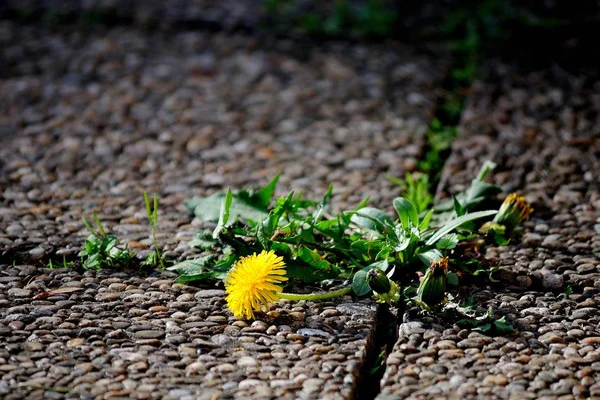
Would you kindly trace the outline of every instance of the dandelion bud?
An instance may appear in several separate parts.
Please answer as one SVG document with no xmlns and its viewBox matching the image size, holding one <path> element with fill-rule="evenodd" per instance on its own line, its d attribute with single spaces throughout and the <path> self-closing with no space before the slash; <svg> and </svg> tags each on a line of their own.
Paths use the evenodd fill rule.
<svg viewBox="0 0 600 400">
<path fill-rule="evenodd" d="M 375 299 L 379 302 L 385 302 L 389 303 L 400 300 L 400 292 L 397 284 L 389 279 L 380 269 L 371 269 L 367 276 L 367 281 L 371 289 L 373 290 Z"/>
<path fill-rule="evenodd" d="M 444 257 L 436 261 L 432 262 L 417 290 L 417 302 L 426 306 L 427 307 L 433 307 L 442 303 L 445 297 L 448 269 L 448 257 Z"/>
<path fill-rule="evenodd" d="M 512 231 L 517 225 L 523 221 L 528 220 L 533 209 L 523 196 L 519 196 L 515 193 L 508 196 L 504 201 L 501 206 L 493 221 L 493 223 L 504 226 L 507 231 Z"/>
<path fill-rule="evenodd" d="M 367 281 L 370 287 L 374 292 L 381 293 L 387 293 L 391 288 L 390 280 L 381 270 L 377 269 L 372 269 L 368 272 Z"/>
</svg>

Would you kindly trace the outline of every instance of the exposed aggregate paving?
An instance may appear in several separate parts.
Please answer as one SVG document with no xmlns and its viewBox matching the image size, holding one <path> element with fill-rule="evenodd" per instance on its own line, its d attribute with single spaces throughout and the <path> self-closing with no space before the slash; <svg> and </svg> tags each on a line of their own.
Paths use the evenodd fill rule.
<svg viewBox="0 0 600 400">
<path fill-rule="evenodd" d="M 85 232 L 79 219 L 96 211 L 103 222 L 134 249 L 147 249 L 150 243 L 142 199 L 142 191 L 157 192 L 161 203 L 159 240 L 173 255 L 188 255 L 186 243 L 200 221 L 191 221 L 182 203 L 188 197 L 206 195 L 229 186 L 235 189 L 263 184 L 282 171 L 280 195 L 291 189 L 304 190 L 308 197 L 320 198 L 334 182 L 337 208 L 354 206 L 369 195 L 375 205 L 388 206 L 399 191 L 385 176 L 401 176 L 414 168 L 423 151 L 425 129 L 436 99 L 444 65 L 442 56 L 436 59 L 395 43 L 367 47 L 336 42 L 311 49 L 295 48 L 293 41 L 278 41 L 261 45 L 257 39 L 227 35 L 184 32 L 174 35 L 147 35 L 133 30 L 120 28 L 88 34 L 77 32 L 55 33 L 5 22 L 0 25 L 4 79 L 0 80 L 0 130 L 5 144 L 0 150 L 0 253 L 22 253 L 35 260 L 50 255 L 76 254 Z"/>
<path fill-rule="evenodd" d="M 3 346 L 0 350 L 0 396 L 5 399 L 40 398 L 167 398 L 206 399 L 250 396 L 254 398 L 348 398 L 353 391 L 359 369 L 365 355 L 365 343 L 373 325 L 373 306 L 368 302 L 354 302 L 348 297 L 335 302 L 282 302 L 261 315 L 252 323 L 233 318 L 226 308 L 222 290 L 196 288 L 175 283 L 167 276 L 137 277 L 127 273 L 106 271 L 78 273 L 64 270 L 42 270 L 27 266 L 3 269 L 0 279 L 0 335 Z"/>
<path fill-rule="evenodd" d="M 256 186 L 283 170 L 281 194 L 292 188 L 306 189 L 309 196 L 323 194 L 331 181 L 336 185 L 338 207 L 351 206 L 370 194 L 376 206 L 386 207 L 398 192 L 384 177 L 413 170 L 422 153 L 425 131 L 444 71 L 444 55 L 435 59 L 398 44 L 367 46 L 332 43 L 311 49 L 296 48 L 291 40 L 266 41 L 234 35 L 187 32 L 151 35 L 122 27 L 90 33 L 66 31 L 52 32 L 0 22 L 0 141 L 0 326 L 0 377 L 0 395 L 6 398 L 193 398 L 232 397 L 349 398 L 365 355 L 365 343 L 374 326 L 373 305 L 345 299 L 324 303 L 281 303 L 252 323 L 235 320 L 225 309 L 222 291 L 176 285 L 168 273 L 145 278 L 132 273 L 48 270 L 29 264 L 56 256 L 76 254 L 85 235 L 80 219 L 93 211 L 134 249 L 146 250 L 150 244 L 141 197 L 143 190 L 159 192 L 161 203 L 160 242 L 169 253 L 180 258 L 194 254 L 185 244 L 201 224 L 189 217 L 182 205 L 184 199 L 229 187 Z M 473 90 L 442 183 L 442 189 L 452 194 L 469 183 L 485 158 L 500 164 L 492 179 L 524 194 L 536 210 L 524 230 L 522 240 L 506 247 L 489 249 L 487 255 L 514 272 L 508 290 L 477 292 L 477 302 L 514 322 L 518 334 L 492 338 L 409 310 L 403 318 L 396 347 L 388 359 L 380 398 L 592 398 L 600 395 L 600 320 L 598 316 L 600 256 L 598 87 L 593 74 L 574 75 L 555 67 L 530 73 L 492 61 Z M 12 267 L 7 260 L 17 254 L 28 261 Z M 46 297 L 42 294 L 58 287 L 65 292 Z M 574 287 L 575 294 L 564 294 L 567 285 Z"/>
<path fill-rule="evenodd" d="M 444 394 L 462 398 L 525 399 L 529 398 L 566 399 L 597 398 L 600 394 L 600 195 L 599 186 L 600 164 L 600 130 L 597 75 L 588 71 L 573 74 L 556 66 L 532 71 L 492 60 L 485 65 L 483 78 L 474 86 L 460 126 L 460 133 L 444 171 L 443 190 L 452 194 L 466 187 L 486 158 L 499 164 L 491 178 L 507 190 L 524 194 L 535 210 L 530 221 L 524 224 L 523 238 L 505 247 L 488 248 L 486 256 L 511 273 L 505 274 L 507 288 L 498 292 L 486 289 L 475 294 L 475 303 L 483 310 L 490 307 L 498 316 L 503 315 L 517 328 L 517 334 L 491 337 L 410 311 L 405 314 L 394 350 L 387 360 L 387 370 L 381 383 L 382 391 L 378 398 L 430 398 Z M 574 290 L 573 294 L 566 294 L 568 285 Z"/>
<path fill-rule="evenodd" d="M 322 195 L 332 181 L 336 188 L 336 208 L 352 207 L 369 194 L 376 206 L 389 206 L 399 190 L 386 180 L 386 175 L 400 176 L 414 168 L 423 151 L 424 135 L 445 69 L 443 52 L 434 57 L 396 43 L 366 46 L 339 42 L 309 48 L 295 47 L 294 42 L 201 32 L 150 34 L 130 28 L 95 29 L 88 33 L 0 22 L 0 257 L 0 344 L 0 396 L 4 398 L 267 398 L 351 398 L 367 351 L 365 345 L 375 326 L 372 302 L 355 302 L 348 296 L 336 302 L 294 303 L 282 302 L 250 324 L 233 318 L 226 309 L 222 289 L 200 289 L 174 284 L 169 273 L 144 278 L 133 272 L 47 270 L 40 266 L 50 259 L 75 258 L 86 235 L 80 218 L 96 211 L 108 229 L 143 256 L 151 243 L 142 201 L 143 190 L 160 194 L 159 242 L 170 256 L 184 258 L 195 254 L 186 244 L 202 224 L 187 213 L 182 202 L 189 197 L 206 195 L 230 186 L 234 189 L 266 183 L 276 172 L 282 172 L 280 195 L 293 188 L 304 189 L 309 197 Z"/>
</svg>

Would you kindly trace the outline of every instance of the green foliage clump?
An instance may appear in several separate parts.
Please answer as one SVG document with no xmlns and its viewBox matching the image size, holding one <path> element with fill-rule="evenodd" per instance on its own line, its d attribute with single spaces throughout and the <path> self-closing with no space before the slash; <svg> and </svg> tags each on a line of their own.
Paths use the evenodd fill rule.
<svg viewBox="0 0 600 400">
<path fill-rule="evenodd" d="M 297 3 L 292 0 L 268 0 L 263 3 L 268 14 L 280 21 L 286 21 L 285 26 L 307 34 L 322 36 L 347 36 L 362 38 L 388 36 L 394 27 L 396 16 L 381 0 L 370 0 L 362 4 L 352 4 L 347 0 L 337 0 L 328 15 L 321 15 L 313 11 L 304 11 L 300 10 Z"/>
<path fill-rule="evenodd" d="M 84 224 L 90 233 L 85 242 L 84 248 L 79 254 L 82 260 L 83 268 L 88 269 L 112 268 L 129 265 L 135 254 L 126 247 L 120 247 L 118 238 L 116 236 L 107 234 L 101 222 L 94 212 L 93 219 L 96 224 L 96 228 L 93 227 L 91 223 L 84 218 L 82 218 Z"/>
<path fill-rule="evenodd" d="M 206 251 L 201 257 L 185 261 L 168 268 L 181 274 L 179 283 L 209 279 L 225 279 L 229 271 L 239 258 L 263 251 L 273 251 L 285 260 L 287 276 L 291 282 L 320 283 L 351 282 L 355 296 L 367 296 L 375 290 L 376 297 L 383 302 L 395 302 L 418 293 L 421 299 L 435 298 L 437 303 L 444 303 L 447 288 L 457 287 L 464 278 L 480 279 L 488 277 L 493 271 L 481 254 L 480 247 L 507 238 L 494 231 L 480 231 L 480 227 L 498 213 L 496 208 L 490 209 L 490 199 L 500 192 L 500 188 L 483 180 L 494 167 L 493 163 L 486 163 L 470 187 L 450 200 L 431 207 L 431 194 L 427 192 L 426 179 L 410 175 L 404 184 L 406 197 L 397 197 L 393 202 L 396 216 L 392 217 L 380 209 L 367 206 L 366 200 L 353 209 L 332 216 L 328 211 L 328 205 L 333 193 L 331 186 L 320 201 L 310 201 L 295 193 L 273 200 L 278 176 L 258 191 L 243 190 L 236 192 L 229 191 L 204 198 L 189 200 L 185 205 L 204 222 L 216 224 L 214 228 L 197 233 L 189 245 Z M 443 276 L 443 283 L 435 285 L 443 291 L 432 297 L 420 286 L 418 277 L 436 263 L 445 265 L 436 276 Z M 424 304 L 430 308 L 438 304 Z"/>
</svg>

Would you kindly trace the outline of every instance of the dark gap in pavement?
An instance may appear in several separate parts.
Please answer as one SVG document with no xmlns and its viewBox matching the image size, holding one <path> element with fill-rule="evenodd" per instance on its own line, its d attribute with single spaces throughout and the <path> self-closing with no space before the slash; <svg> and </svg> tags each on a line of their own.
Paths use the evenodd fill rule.
<svg viewBox="0 0 600 400">
<path fill-rule="evenodd" d="M 386 304 L 380 304 L 377 309 L 376 316 L 376 326 L 366 345 L 366 356 L 358 378 L 354 398 L 358 400 L 374 400 L 382 390 L 380 382 L 384 375 L 387 367 L 387 359 L 399 337 L 399 330 L 406 308 L 406 303 L 400 303 L 399 308 L 393 310 Z M 454 54 L 442 84 L 443 95 L 438 98 L 429 131 L 433 131 L 433 121 L 439 121 L 444 129 L 450 128 L 455 130 L 453 135 L 442 139 L 450 139 L 447 147 L 441 150 L 435 147 L 436 134 L 428 135 L 428 142 L 425 148 L 425 158 L 430 153 L 435 153 L 439 162 L 434 168 L 426 170 L 422 165 L 423 172 L 429 175 L 431 184 L 430 191 L 434 195 L 442 185 L 440 178 L 442 172 L 452 150 L 452 143 L 458 135 L 457 129 L 463 113 L 470 87 L 473 81 L 473 76 L 468 81 L 455 79 L 454 72 L 457 68 L 463 68 L 466 61 L 460 58 L 460 55 Z M 448 108 L 449 102 L 458 106 L 453 111 Z"/>
<path fill-rule="evenodd" d="M 367 341 L 366 348 L 366 356 L 363 364 L 360 370 L 353 398 L 359 400 L 374 400 L 381 391 L 380 381 L 385 373 L 387 356 L 390 354 L 397 339 L 398 329 L 397 319 L 404 313 L 404 306 L 398 309 L 391 309 L 389 305 L 385 304 L 379 304 L 375 316 L 376 325 Z"/>
</svg>

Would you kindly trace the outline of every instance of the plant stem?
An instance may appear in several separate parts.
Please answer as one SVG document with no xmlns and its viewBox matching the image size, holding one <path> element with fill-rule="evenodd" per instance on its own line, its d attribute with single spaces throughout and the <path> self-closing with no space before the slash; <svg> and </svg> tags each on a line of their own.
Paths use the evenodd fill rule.
<svg viewBox="0 0 600 400">
<path fill-rule="evenodd" d="M 347 287 L 345 288 L 330 292 L 309 294 L 305 294 L 283 293 L 285 292 L 278 293 L 278 297 L 285 299 L 298 301 L 300 300 L 315 301 L 329 299 L 339 297 L 348 294 L 352 291 L 352 287 Z"/>
</svg>

